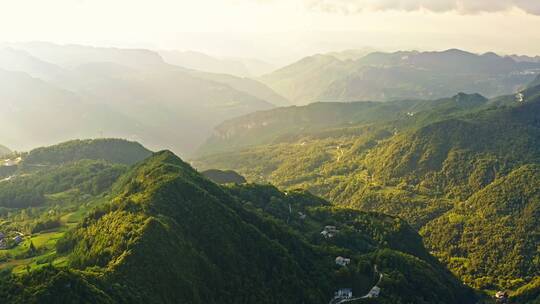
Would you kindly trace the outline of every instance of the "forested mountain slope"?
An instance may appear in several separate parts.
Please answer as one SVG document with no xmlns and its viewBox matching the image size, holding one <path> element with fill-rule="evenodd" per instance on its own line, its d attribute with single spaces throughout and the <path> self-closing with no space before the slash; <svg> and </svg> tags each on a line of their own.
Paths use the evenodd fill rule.
<svg viewBox="0 0 540 304">
<path fill-rule="evenodd" d="M 128 165 L 132 165 L 152 155 L 153 154 L 139 143 L 116 139 L 95 139 L 93 140 L 75 140 L 48 147 L 37 148 L 27 153 L 22 153 L 20 163 L 8 167 L 11 169 L 6 179 L 0 180 L 0 208 L 13 208 L 21 210 L 28 207 L 44 206 L 48 201 L 48 195 L 58 194 L 67 191 L 76 190 L 78 196 L 97 195 L 107 191 L 120 175 L 125 173 Z M 66 201 L 72 200 L 69 196 Z"/>
<path fill-rule="evenodd" d="M 403 128 L 403 126 L 420 125 L 430 121 L 437 120 L 459 113 L 473 110 L 487 105 L 488 100 L 479 94 L 467 94 L 461 93 L 452 97 L 434 100 L 407 100 L 392 102 L 315 103 L 300 107 L 288 107 L 256 112 L 226 121 L 216 127 L 213 134 L 199 149 L 199 154 L 209 154 L 234 150 L 245 147 L 295 140 L 300 136 L 308 134 L 314 135 L 327 130 L 354 127 L 359 125 L 397 121 L 396 127 Z"/>
<path fill-rule="evenodd" d="M 540 165 L 525 165 L 514 170 L 508 175 L 498 178 L 483 189 L 477 192 L 467 200 L 457 205 L 450 211 L 427 225 L 422 232 L 426 245 L 435 250 L 444 260 L 470 284 L 480 288 L 493 289 L 497 287 L 490 278 L 497 277 L 507 278 L 508 284 L 505 288 L 512 288 L 512 282 L 519 286 L 524 281 L 529 281 L 540 274 L 540 254 L 537 249 L 540 239 L 540 230 L 537 225 L 540 220 Z"/>
<path fill-rule="evenodd" d="M 217 184 L 223 184 L 234 183 L 239 184 L 246 183 L 246 181 L 244 177 L 235 172 L 230 170 L 226 171 L 211 169 L 212 170 L 208 170 L 201 172 L 201 174 L 210 180 Z"/>
<path fill-rule="evenodd" d="M 375 303 L 413 302 L 418 303 L 474 303 L 474 297 L 470 290 L 464 287 L 425 250 L 419 236 L 402 220 L 385 215 L 334 208 L 327 202 L 302 191 L 283 193 L 272 187 L 252 185 L 221 187 L 209 181 L 170 152 L 159 152 L 128 170 L 102 197 L 109 203 L 102 203 L 56 241 L 56 252 L 49 263 L 15 276 L 3 275 L 0 294 L 7 303 L 40 303 L 54 301 L 94 303 L 276 303 L 327 303 L 333 296 L 333 292 L 343 286 L 351 287 L 357 296 L 365 294 L 378 279 L 378 273 L 374 273 L 374 264 L 383 274 L 380 297 Z M 320 233 L 324 226 L 333 224 L 340 228 L 335 238 L 323 238 Z M 336 266 L 336 255 L 348 255 L 352 261 L 348 267 Z M 306 215 L 300 219 L 299 212 Z"/>
<path fill-rule="evenodd" d="M 131 165 L 140 161 L 150 156 L 153 153 L 138 143 L 119 139 L 94 139 L 92 140 L 74 140 L 47 147 L 36 148 L 30 151 L 24 158 L 23 165 L 34 165 L 38 164 L 45 165 L 56 165 L 85 159 L 100 160 L 116 163 Z"/>
<path fill-rule="evenodd" d="M 334 126 L 311 132 L 304 130 L 288 136 L 276 137 L 268 143 L 203 157 L 194 162 L 200 168 L 233 169 L 252 181 L 270 182 L 284 189 L 305 188 L 337 204 L 367 211 L 376 211 L 399 216 L 424 233 L 430 250 L 437 252 L 440 259 L 471 286 L 488 290 L 508 288 L 516 291 L 540 275 L 535 263 L 537 253 L 533 245 L 539 242 L 534 228 L 527 226 L 537 222 L 538 200 L 535 190 L 535 167 L 540 163 L 540 97 L 535 93 L 540 87 L 532 87 L 522 92 L 522 98 L 513 95 L 489 100 L 474 98 L 473 106 L 456 106 L 466 95 L 458 95 L 449 103 L 431 104 L 432 110 L 414 111 L 413 115 L 386 120 L 387 115 L 374 122 L 358 120 L 358 124 L 340 127 Z M 523 262 L 511 262 L 506 256 L 512 247 L 512 259 Z M 480 225 L 484 226 L 475 235 L 470 233 Z M 491 241 L 489 253 L 483 249 Z M 490 212 L 489 219 L 484 212 Z M 465 257 L 470 254 L 471 260 Z"/>
</svg>

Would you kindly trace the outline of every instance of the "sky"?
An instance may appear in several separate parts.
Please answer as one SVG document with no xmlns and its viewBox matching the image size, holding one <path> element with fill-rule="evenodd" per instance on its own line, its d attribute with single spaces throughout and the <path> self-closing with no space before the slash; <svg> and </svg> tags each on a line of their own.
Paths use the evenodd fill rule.
<svg viewBox="0 0 540 304">
<path fill-rule="evenodd" d="M 31 41 L 47 41 L 65 44 L 72 43 L 105 46 L 192 50 L 205 52 L 213 55 L 227 57 L 252 57 L 274 62 L 290 60 L 316 53 L 366 47 L 387 51 L 402 49 L 435 50 L 459 48 L 475 52 L 494 51 L 503 54 L 517 53 L 531 55 L 540 55 L 540 0 L 534 0 L 45 0 L 0 0 L 0 41 L 10 42 Z"/>
</svg>

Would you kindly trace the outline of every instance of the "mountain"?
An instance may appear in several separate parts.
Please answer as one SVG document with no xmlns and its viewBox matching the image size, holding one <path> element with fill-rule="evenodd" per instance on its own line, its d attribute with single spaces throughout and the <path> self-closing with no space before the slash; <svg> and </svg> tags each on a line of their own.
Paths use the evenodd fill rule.
<svg viewBox="0 0 540 304">
<path fill-rule="evenodd" d="M 101 160 L 109 162 L 130 165 L 138 162 L 150 156 L 153 153 L 137 142 L 133 142 L 117 139 L 95 139 L 93 140 L 74 140 L 47 147 L 36 148 L 24 156 L 23 165 L 55 165 L 77 161 L 85 159 L 94 160 Z"/>
<path fill-rule="evenodd" d="M 225 171 L 213 169 L 209 170 L 208 170 L 201 172 L 201 174 L 210 180 L 217 184 L 223 184 L 234 183 L 239 184 L 246 183 L 246 181 L 244 177 L 233 171 Z"/>
<path fill-rule="evenodd" d="M 353 67 L 349 64 L 344 64 L 344 62 L 330 55 L 314 55 L 316 56 L 307 57 L 297 62 L 268 74 L 262 76 L 258 79 L 267 85 L 276 92 L 289 100 L 294 104 L 301 105 L 313 102 L 322 101 L 319 97 L 324 95 L 327 89 L 334 82 L 339 81 L 343 76 L 353 72 Z M 336 101 L 336 99 L 330 101 Z"/>
<path fill-rule="evenodd" d="M 21 155 L 22 161 L 9 171 L 9 177 L 5 180 L 0 181 L 0 207 L 19 208 L 42 206 L 48 201 L 47 195 L 69 191 L 74 189 L 85 194 L 97 195 L 107 190 L 118 177 L 126 171 L 126 166 L 136 163 L 152 155 L 152 152 L 148 150 L 138 143 L 117 139 L 95 139 L 93 140 L 74 140 L 47 147 L 37 148 Z"/>
<path fill-rule="evenodd" d="M 540 75 L 538 75 L 534 81 L 529 84 L 529 88 L 539 87 L 540 85 Z"/>
<path fill-rule="evenodd" d="M 107 134 L 122 137 L 128 137 L 132 134 L 147 134 L 144 127 L 136 121 L 104 104 L 96 104 L 86 98 L 72 92 L 57 87 L 39 79 L 33 78 L 26 74 L 18 72 L 9 72 L 0 70 L 0 95 L 4 109 L 0 113 L 0 119 L 1 123 L 0 134 L 5 144 L 20 150 L 27 150 L 37 146 L 48 145 L 74 138 L 94 137 L 99 136 L 102 131 L 107 130 Z"/>
<path fill-rule="evenodd" d="M 522 91 L 522 96 L 509 95 L 488 100 L 479 95 L 458 94 L 451 98 L 429 101 L 389 102 L 374 106 L 370 103 L 332 104 L 313 104 L 308 106 L 283 109 L 284 113 L 274 117 L 286 117 L 288 111 L 302 113 L 299 120 L 290 121 L 291 133 L 282 133 L 263 126 L 262 122 L 271 121 L 273 111 L 265 112 L 258 118 L 254 114 L 229 122 L 230 140 L 242 143 L 224 152 L 210 153 L 193 161 L 198 169 L 213 168 L 238 171 L 249 181 L 269 182 L 283 189 L 304 188 L 341 206 L 360 210 L 381 212 L 403 218 L 421 233 L 430 251 L 435 253 L 440 260 L 470 286 L 484 290 L 509 289 L 517 296 L 520 289 L 529 288 L 540 274 L 533 261 L 537 259 L 535 247 L 537 234 L 531 225 L 537 222 L 536 168 L 540 161 L 540 103 L 539 86 Z M 321 106 L 328 107 L 321 113 L 329 113 L 326 127 L 306 114 Z M 263 136 L 267 138 L 259 142 L 255 140 Z M 246 121 L 258 122 L 250 126 Z"/>
<path fill-rule="evenodd" d="M 71 68 L 90 63 L 98 62 L 103 63 L 113 63 L 133 68 L 145 68 L 154 66 L 164 64 L 163 59 L 156 53 L 150 50 L 138 49 L 129 49 L 111 48 L 95 47 L 79 45 L 62 45 L 44 42 L 30 42 L 28 43 L 4 43 L 3 45 L 14 49 L 23 51 L 32 56 L 41 60 L 60 67 Z"/>
<path fill-rule="evenodd" d="M 288 107 L 256 112 L 226 121 L 216 127 L 212 136 L 199 148 L 198 155 L 206 155 L 234 150 L 246 147 L 290 140 L 294 141 L 303 134 L 315 134 L 324 130 L 353 127 L 357 125 L 388 121 L 402 120 L 406 123 L 436 119 L 458 112 L 467 111 L 487 105 L 487 99 L 480 95 L 474 93 L 469 95 L 461 93 L 452 97 L 435 100 L 409 100 L 390 102 L 315 103 L 300 107 Z M 508 101 L 499 100 L 501 104 Z"/>
<path fill-rule="evenodd" d="M 0 68 L 9 71 L 23 71 L 35 76 L 35 77 L 47 80 L 56 80 L 62 76 L 65 71 L 60 67 L 48 62 L 39 59 L 39 58 L 32 56 L 25 51 L 8 47 L 0 48 Z"/>
<path fill-rule="evenodd" d="M 376 52 L 376 49 L 367 47 L 366 48 L 356 49 L 351 49 L 342 51 L 326 53 L 325 55 L 328 55 L 336 58 L 342 61 L 353 60 L 357 60 L 371 53 Z"/>
<path fill-rule="evenodd" d="M 436 99 L 451 95 L 457 92 L 473 93 L 477 92 L 488 97 L 514 93 L 533 79 L 540 69 L 540 64 L 533 62 L 518 62 L 509 57 L 502 57 L 490 52 L 480 55 L 454 49 L 445 51 L 433 52 L 403 51 L 392 53 L 374 52 L 355 60 L 342 60 L 330 55 L 319 55 L 308 57 L 272 73 L 262 76 L 260 80 L 292 102 L 300 105 L 320 101 L 394 100 L 401 99 Z"/>
<path fill-rule="evenodd" d="M 259 110 L 268 109 L 274 107 L 270 103 L 235 89 L 226 84 L 194 76 L 192 73 L 179 68 L 166 66 L 159 69 L 147 70 L 132 73 L 128 75 L 121 74 L 116 77 L 102 78 L 87 84 L 77 90 L 93 100 L 110 101 L 106 104 L 116 111 L 124 114 L 144 125 L 144 129 L 154 131 L 155 138 L 140 138 L 151 147 L 168 147 L 183 153 L 191 153 L 211 131 L 212 127 L 226 119 Z M 177 132 L 178 129 L 189 129 L 191 132 Z"/>
<path fill-rule="evenodd" d="M 12 151 L 8 148 L 2 145 L 0 145 L 0 157 L 8 155 L 12 153 Z"/>
<path fill-rule="evenodd" d="M 283 106 L 290 105 L 290 102 L 283 97 L 274 92 L 273 90 L 260 82 L 249 78 L 242 78 L 225 74 L 205 73 L 196 71 L 191 74 L 195 77 L 209 80 L 220 83 L 225 84 L 238 91 L 248 94 L 277 106 Z"/>
<path fill-rule="evenodd" d="M 535 56 L 517 55 L 510 55 L 511 58 L 518 62 L 540 62 L 540 56 Z"/>
<path fill-rule="evenodd" d="M 86 203 L 78 203 L 83 212 L 87 203 L 96 207 L 85 216 L 73 218 L 73 211 L 65 211 L 57 202 L 56 209 L 35 209 L 46 214 L 59 213 L 75 222 L 66 226 L 61 220 L 55 224 L 66 230 L 56 237 L 51 248 L 35 239 L 23 241 L 27 252 L 10 264 L 27 263 L 26 271 L 13 276 L 0 275 L 0 295 L 6 303 L 28 303 L 88 301 L 95 303 L 272 303 L 327 303 L 337 289 L 347 285 L 358 296 L 365 294 L 375 285 L 380 285 L 381 293 L 377 303 L 409 302 L 414 303 L 473 303 L 477 300 L 470 289 L 464 287 L 426 251 L 419 236 L 403 221 L 386 215 L 333 208 L 327 202 L 302 191 L 283 193 L 270 186 L 242 185 L 224 187 L 213 184 L 169 151 L 157 153 L 136 165 L 120 176 L 107 192 Z M 323 238 L 320 233 L 324 225 L 338 225 L 335 238 Z M 352 258 L 347 268 L 335 264 L 336 255 L 346 255 Z M 306 215 L 301 219 L 285 220 L 283 211 L 291 213 L 293 209 Z M 37 232 L 41 238 L 50 232 Z M 53 201 L 57 194 L 47 196 Z"/>
<path fill-rule="evenodd" d="M 227 74 L 239 77 L 255 77 L 272 71 L 275 69 L 273 65 L 259 60 L 250 59 L 218 58 L 202 53 L 191 51 L 167 51 L 163 50 L 158 52 L 166 62 L 179 66 L 204 72 L 219 74 Z"/>
<path fill-rule="evenodd" d="M 64 205 L 73 199 L 80 204 L 80 198 L 88 196 L 97 196 L 107 191 L 117 178 L 127 170 L 126 166 L 97 160 L 84 159 L 59 165 L 51 165 L 44 167 L 24 167 L 13 173 L 9 179 L 0 182 L 0 213 L 4 216 L 7 211 L 16 212 L 28 208 L 45 208 L 53 202 L 59 205 Z M 39 218 L 23 228 L 19 225 L 20 219 L 11 224 L 22 228 L 17 231 L 28 229 L 32 232 L 37 232 L 34 227 L 41 222 Z M 50 198 L 60 193 L 64 196 L 59 201 Z M 76 210 L 79 206 L 75 205 L 70 207 Z M 2 225 L 2 230 L 10 228 Z"/>
<path fill-rule="evenodd" d="M 2 120 L 0 135 L 5 139 L 3 143 L 19 150 L 27 150 L 36 146 L 48 145 L 74 138 L 117 137 L 143 141 L 150 147 L 158 149 L 169 148 L 183 154 L 190 154 L 210 134 L 213 127 L 224 120 L 255 111 L 269 109 L 274 106 L 268 99 L 278 104 L 288 102 L 265 86 L 253 80 L 224 75 L 216 75 L 189 70 L 165 63 L 158 54 L 147 50 L 97 48 L 82 46 L 29 43 L 25 44 L 12 44 L 0 50 L 0 94 L 7 109 L 0 114 Z M 176 129 L 188 129 L 192 132 L 177 132 Z"/>
</svg>

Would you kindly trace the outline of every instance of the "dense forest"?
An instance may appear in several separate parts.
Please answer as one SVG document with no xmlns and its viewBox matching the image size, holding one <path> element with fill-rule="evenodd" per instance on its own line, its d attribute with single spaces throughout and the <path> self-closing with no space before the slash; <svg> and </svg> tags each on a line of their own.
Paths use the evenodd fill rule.
<svg viewBox="0 0 540 304">
<path fill-rule="evenodd" d="M 56 165 L 83 159 L 103 160 L 115 163 L 128 164 L 133 164 L 151 155 L 151 152 L 138 143 L 124 140 L 114 139 L 98 139 L 94 140 L 75 140 L 48 147 L 38 148 L 31 151 L 26 156 L 23 165 L 29 166 L 50 165 Z"/>
<path fill-rule="evenodd" d="M 6 219 L 22 215 L 15 210 L 25 211 L 25 218 L 41 218 L 38 211 L 55 203 L 56 209 L 43 209 L 47 215 L 53 210 L 63 219 L 63 210 L 56 197 L 73 189 L 87 193 L 88 198 L 85 202 L 73 201 L 69 208 L 85 208 L 87 216 L 72 218 L 53 243 L 54 247 L 48 254 L 46 245 L 36 245 L 42 224 L 33 233 L 24 255 L 11 257 L 11 264 L 18 258 L 31 263 L 20 272 L 3 272 L 0 296 L 10 303 L 41 303 L 55 301 L 78 301 L 86 303 L 244 303 L 327 303 L 339 288 L 351 288 L 356 296 L 363 296 L 377 283 L 382 293 L 375 303 L 474 303 L 476 296 L 471 289 L 464 286 L 425 249 L 420 236 L 404 220 L 377 213 L 369 213 L 334 207 L 328 202 L 301 190 L 282 192 L 275 187 L 250 184 L 229 184 L 221 187 L 207 179 L 169 151 L 157 153 L 125 171 L 125 165 L 93 160 L 67 161 L 47 172 L 33 172 L 29 178 L 50 199 L 31 210 L 23 206 L 11 206 Z M 101 176 L 107 176 L 106 190 L 89 186 Z M 335 236 L 327 238 L 321 235 L 326 226 L 336 226 Z M 346 266 L 336 265 L 336 256 L 348 256 L 352 261 Z M 78 183 L 71 169 L 79 167 L 85 183 Z M 49 184 L 57 179 L 60 185 Z M 383 280 L 376 282 L 382 272 Z"/>
<path fill-rule="evenodd" d="M 535 225 L 538 213 L 537 166 L 540 161 L 540 87 L 532 85 L 518 96 L 503 96 L 488 100 L 478 95 L 459 94 L 450 99 L 431 101 L 404 101 L 400 108 L 388 102 L 374 107 L 369 103 L 337 105 L 335 110 L 329 112 L 343 118 L 320 127 L 311 123 L 309 119 L 290 120 L 289 124 L 297 127 L 288 132 L 273 128 L 273 118 L 287 115 L 274 115 L 277 110 L 249 115 L 223 124 L 218 134 L 208 142 L 201 156 L 193 163 L 200 169 L 209 168 L 232 169 L 245 176 L 248 181 L 269 182 L 283 189 L 304 188 L 340 206 L 369 211 L 376 211 L 401 217 L 419 231 L 429 249 L 455 274 L 472 287 L 490 292 L 498 290 L 512 290 L 517 298 L 524 290 L 533 295 L 535 281 L 539 275 L 537 245 L 539 241 Z M 332 104 L 313 104 L 305 107 L 291 108 L 294 113 L 313 113 L 319 105 L 332 109 Z M 234 143 L 237 137 L 239 145 L 227 147 L 224 153 L 213 147 L 230 139 Z M 260 124 L 251 126 L 245 122 L 258 120 Z M 339 114 L 342 108 L 349 108 L 346 115 Z M 406 108 L 403 104 L 415 105 L 416 109 Z M 354 107 L 360 109 L 356 115 Z"/>
</svg>

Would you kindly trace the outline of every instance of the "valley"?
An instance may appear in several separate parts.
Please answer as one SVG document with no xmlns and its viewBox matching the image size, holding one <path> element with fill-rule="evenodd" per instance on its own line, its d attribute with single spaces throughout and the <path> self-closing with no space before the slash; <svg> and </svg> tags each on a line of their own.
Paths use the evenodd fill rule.
<svg viewBox="0 0 540 304">
<path fill-rule="evenodd" d="M 540 64 L 537 57 L 449 49 L 434 51 L 380 51 L 370 48 L 316 53 L 279 68 L 263 60 L 159 48 L 124 48 L 40 42 L 0 42 L 0 258 L 0 303 L 306 303 L 451 304 L 536 303 L 540 302 Z"/>
</svg>

